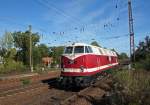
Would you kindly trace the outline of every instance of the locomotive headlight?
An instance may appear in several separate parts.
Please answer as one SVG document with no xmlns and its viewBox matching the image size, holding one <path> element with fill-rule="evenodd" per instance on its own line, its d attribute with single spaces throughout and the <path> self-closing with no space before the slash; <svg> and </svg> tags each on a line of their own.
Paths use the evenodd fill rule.
<svg viewBox="0 0 150 105">
<path fill-rule="evenodd" d="M 82 64 L 80 67 L 81 72 L 84 72 L 84 66 Z"/>
</svg>

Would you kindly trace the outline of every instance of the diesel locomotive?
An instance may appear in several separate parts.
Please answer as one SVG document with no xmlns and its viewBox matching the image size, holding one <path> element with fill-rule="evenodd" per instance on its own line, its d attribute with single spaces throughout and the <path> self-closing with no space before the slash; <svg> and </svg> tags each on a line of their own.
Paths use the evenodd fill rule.
<svg viewBox="0 0 150 105">
<path fill-rule="evenodd" d="M 90 45 L 83 43 L 74 43 L 65 47 L 64 52 L 61 57 L 61 76 L 60 83 L 63 85 L 71 85 L 80 86 L 82 87 L 90 85 L 90 83 L 96 79 L 98 75 L 100 75 L 103 71 L 107 71 L 109 69 L 113 68 L 113 67 L 118 65 L 118 58 L 116 52 L 104 48 L 91 45 Z"/>
</svg>

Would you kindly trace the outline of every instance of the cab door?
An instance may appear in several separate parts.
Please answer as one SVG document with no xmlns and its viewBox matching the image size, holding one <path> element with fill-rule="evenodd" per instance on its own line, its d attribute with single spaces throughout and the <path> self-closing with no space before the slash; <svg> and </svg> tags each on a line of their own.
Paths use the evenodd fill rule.
<svg viewBox="0 0 150 105">
<path fill-rule="evenodd" d="M 86 59 L 86 63 L 87 71 L 90 72 L 94 72 L 98 70 L 98 66 L 99 60 L 97 56 L 94 52 L 95 52 L 94 49 L 93 49 L 89 46 L 85 46 L 85 51 Z"/>
</svg>

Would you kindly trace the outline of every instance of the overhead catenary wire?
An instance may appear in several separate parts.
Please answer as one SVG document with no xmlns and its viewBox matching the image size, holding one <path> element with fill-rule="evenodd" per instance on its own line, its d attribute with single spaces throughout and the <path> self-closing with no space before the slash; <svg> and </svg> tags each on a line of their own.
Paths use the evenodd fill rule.
<svg viewBox="0 0 150 105">
<path fill-rule="evenodd" d="M 48 32 L 46 29 L 42 28 L 37 28 L 37 29 L 43 33 L 47 34 L 46 33 L 48 34 L 46 35 L 42 34 L 42 38 L 44 39 L 48 39 L 46 38 L 50 36 L 46 36 L 50 34 L 56 41 L 62 39 L 60 38 L 58 40 L 57 36 L 59 37 L 67 37 L 64 35 L 72 35 L 73 33 L 75 36 L 74 37 L 79 37 L 79 35 L 77 35 L 78 34 L 82 35 L 80 34 L 85 33 L 86 29 L 87 30 L 86 28 L 90 25 L 87 25 L 87 27 L 81 26 L 74 26 L 74 29 L 73 26 L 71 31 L 70 29 L 66 31 L 55 31 L 51 30 L 51 32 Z M 65 13 L 65 12 L 64 10 L 60 10 L 60 9 L 55 6 L 57 5 L 55 5 L 51 2 L 47 0 L 42 0 L 44 1 L 40 0 L 37 0 L 37 2 L 47 8 L 55 10 L 55 13 L 57 10 L 57 14 L 58 14 L 66 18 L 66 19 L 70 18 L 72 20 L 76 23 L 80 23 L 79 25 L 81 25 L 81 23 L 78 21 L 81 20 L 77 18 L 72 16 L 69 14 Z M 116 39 L 120 37 L 113 36 L 111 37 L 104 37 L 101 39 L 105 40 L 110 39 Z M 111 21 L 109 22 L 107 22 L 107 26 L 110 26 L 108 27 L 106 28 L 109 29 L 107 28 L 111 29 L 113 25 L 113 22 Z M 117 8 L 118 10 L 120 6 L 119 5 L 121 4 L 117 4 Z M 37 27 L 34 27 L 32 24 L 33 28 L 35 28 Z M 119 0 L 117 0 L 118 3 Z M 27 26 L 28 25 L 24 26 L 27 27 Z M 75 35 L 74 33 L 76 33 L 76 35 Z M 90 30 L 92 29 L 91 27 Z M 59 35 L 61 36 L 58 36 Z"/>
<path fill-rule="evenodd" d="M 66 15 L 67 16 L 69 17 L 67 18 L 72 18 L 73 20 L 77 22 L 81 25 L 85 25 L 84 24 L 81 20 L 81 19 L 75 16 L 73 16 L 70 14 L 66 13 L 63 9 L 58 9 L 60 8 L 56 7 L 56 5 L 48 0 L 46 0 L 44 1 L 48 3 L 52 5 L 50 6 L 54 6 L 52 7 Z"/>
<path fill-rule="evenodd" d="M 47 9 L 51 9 L 55 10 L 55 12 L 59 14 L 60 15 L 61 15 L 66 18 L 71 18 L 76 24 L 76 22 L 80 24 L 77 24 L 81 26 L 78 26 L 81 28 L 75 28 L 75 30 L 79 29 L 77 30 L 81 32 L 80 33 L 84 32 L 85 30 L 84 24 L 83 26 L 81 23 L 82 23 L 79 18 L 77 18 L 65 13 L 63 10 L 61 10 L 58 8 L 53 4 L 46 0 L 42 1 L 40 0 L 35 1 L 41 5 L 44 5 L 42 6 L 49 8 Z M 68 31 L 66 32 L 67 31 L 62 31 L 58 32 L 60 31 L 56 32 L 52 32 L 54 33 L 52 34 L 63 35 L 68 32 L 69 34 L 70 32 L 69 31 L 71 30 Z M 58 34 L 59 33 L 61 34 Z"/>
<path fill-rule="evenodd" d="M 59 12 L 59 14 L 64 15 L 65 17 L 68 17 L 68 15 L 65 14 L 64 12 L 57 8 L 54 5 L 50 5 L 50 6 L 48 5 L 47 4 L 50 2 L 46 1 L 45 2 L 44 1 L 38 0 L 39 3 L 49 8 L 50 10 L 51 8 L 57 11 L 57 12 Z M 84 32 L 84 28 L 80 28 L 80 34 L 81 32 Z M 108 25 L 112 27 L 113 25 L 111 24 Z M 106 25 L 104 25 L 104 28 L 105 26 L 108 26 L 107 24 Z M 63 33 L 67 33 L 63 31 Z M 109 27 L 109 29 L 112 29 Z M 78 28 L 75 28 L 77 30 Z M 55 32 L 55 33 L 58 33 L 58 32 Z M 60 32 L 60 35 L 61 35 L 61 32 Z M 119 1 L 117 0 L 117 1 Z M 50 7 L 50 6 L 52 6 Z M 77 20 L 78 21 L 78 20 Z M 53 34 L 54 34 L 54 33 Z"/>
<path fill-rule="evenodd" d="M 0 17 L 0 20 L 2 20 L 3 22 L 7 22 L 8 24 L 10 24 L 10 22 L 13 23 L 13 25 L 19 26 L 18 27 L 21 27 L 24 28 L 26 31 L 28 27 L 28 25 L 21 23 L 16 22 L 15 19 L 13 17 Z M 35 29 L 42 32 L 41 33 L 38 32 L 41 38 L 43 38 L 44 35 L 42 33 L 46 33 L 46 32 L 49 32 L 42 28 L 38 28 L 38 27 L 33 27 Z M 9 22 L 9 23 L 8 22 Z M 12 24 L 11 24 L 12 25 Z M 33 25 L 32 25 L 33 26 Z M 16 30 L 15 30 L 16 31 Z"/>
<path fill-rule="evenodd" d="M 37 3 L 44 6 L 45 7 L 49 8 L 47 9 L 52 9 L 53 10 L 58 14 L 62 16 L 67 19 L 70 19 L 75 23 L 79 25 L 83 25 L 81 24 L 81 20 L 66 13 L 62 10 L 59 9 L 51 3 L 49 1 L 45 0 L 36 0 Z"/>
</svg>

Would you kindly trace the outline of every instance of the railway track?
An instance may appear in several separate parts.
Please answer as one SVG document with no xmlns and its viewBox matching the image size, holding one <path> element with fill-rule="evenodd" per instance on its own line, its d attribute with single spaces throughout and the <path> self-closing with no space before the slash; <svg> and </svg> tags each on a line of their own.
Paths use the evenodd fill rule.
<svg viewBox="0 0 150 105">
<path fill-rule="evenodd" d="M 96 89 L 99 88 L 103 90 L 101 95 L 102 97 L 105 93 L 104 90 L 105 92 L 108 88 L 107 89 L 105 84 L 105 86 L 100 86 L 101 83 L 105 81 L 110 77 L 108 76 L 103 78 L 102 77 L 98 78 L 98 81 L 95 81 L 97 82 L 88 87 L 79 91 L 80 92 L 77 92 L 73 95 L 72 96 L 65 99 L 66 100 L 61 101 L 60 105 L 73 105 L 70 103 L 74 103 L 76 99 L 77 100 L 79 98 L 83 97 L 87 97 L 91 95 L 86 93 L 88 93 L 94 89 L 95 87 Z M 76 105 L 78 105 L 77 103 Z"/>
<path fill-rule="evenodd" d="M 36 99 L 30 103 L 27 104 L 31 105 L 29 104 L 39 105 L 37 104 L 41 103 L 41 105 L 45 104 L 43 105 L 71 105 L 69 104 L 73 102 L 74 103 L 76 99 L 80 98 L 82 96 L 86 96 L 90 95 L 91 93 L 90 94 L 89 91 L 93 91 L 93 89 L 98 89 L 100 90 L 98 90 L 100 94 L 98 95 L 102 96 L 106 93 L 105 92 L 99 89 L 99 88 L 103 88 L 104 91 L 107 88 L 105 87 L 99 86 L 99 83 L 103 82 L 109 78 L 110 77 L 107 77 L 103 78 L 99 78 L 100 80 L 94 84 L 86 88 L 82 89 L 78 89 L 73 91 L 71 90 L 63 90 L 55 88 L 51 88 L 49 92 L 42 97 L 46 97 L 46 99 L 44 99 L 40 98 L 40 100 Z M 86 93 L 89 93 L 89 94 L 87 95 Z M 95 96 L 97 93 L 96 91 Z"/>
<path fill-rule="evenodd" d="M 12 96 L 17 94 L 24 93 L 30 91 L 34 91 L 34 89 L 43 88 L 47 87 L 48 89 L 49 87 L 49 85 L 41 82 L 36 82 L 28 85 L 15 87 L 10 89 L 4 89 L 4 92 L 2 89 L 0 93 L 0 98 L 4 98 L 8 96 Z M 49 83 L 53 83 L 57 80 L 56 79 L 53 79 L 49 80 Z"/>
<path fill-rule="evenodd" d="M 78 89 L 75 91 L 69 90 L 65 90 L 61 89 L 56 86 L 56 79 L 44 80 L 41 82 L 35 83 L 28 86 L 18 88 L 1 92 L 0 95 L 0 103 L 2 103 L 2 105 L 14 105 L 18 104 L 25 105 L 61 105 L 69 105 L 76 100 L 77 100 L 81 97 L 86 97 L 93 93 L 89 93 L 96 90 L 93 89 L 98 89 L 98 90 L 100 94 L 98 95 L 102 96 L 106 93 L 103 91 L 105 87 L 104 86 L 102 90 L 102 88 L 99 84 L 106 81 L 109 77 L 107 76 L 108 77 L 104 77 L 98 78 L 98 81 L 94 84 L 86 88 L 82 89 Z M 96 92 L 93 94 L 97 94 L 97 92 Z M 101 91 L 100 89 L 101 87 Z M 88 93 L 90 94 L 87 94 Z"/>
<path fill-rule="evenodd" d="M 49 91 L 50 85 L 48 83 L 44 83 L 43 81 L 41 82 L 36 82 L 25 86 L 21 86 L 11 89 L 5 89 L 3 92 L 1 89 L 0 96 L 0 105 L 17 105 L 15 104 L 24 105 L 22 104 L 26 105 L 26 103 L 30 103 L 32 99 L 33 98 L 41 94 Z M 50 78 L 49 83 L 53 83 L 57 80 L 55 79 L 51 79 Z"/>
<path fill-rule="evenodd" d="M 38 87 L 42 87 L 46 86 L 41 83 L 35 83 L 29 86 L 23 86 L 16 88 L 7 90 L 0 93 L 0 98 L 12 95 L 21 93 L 32 90 L 33 89 L 40 88 Z"/>
</svg>

